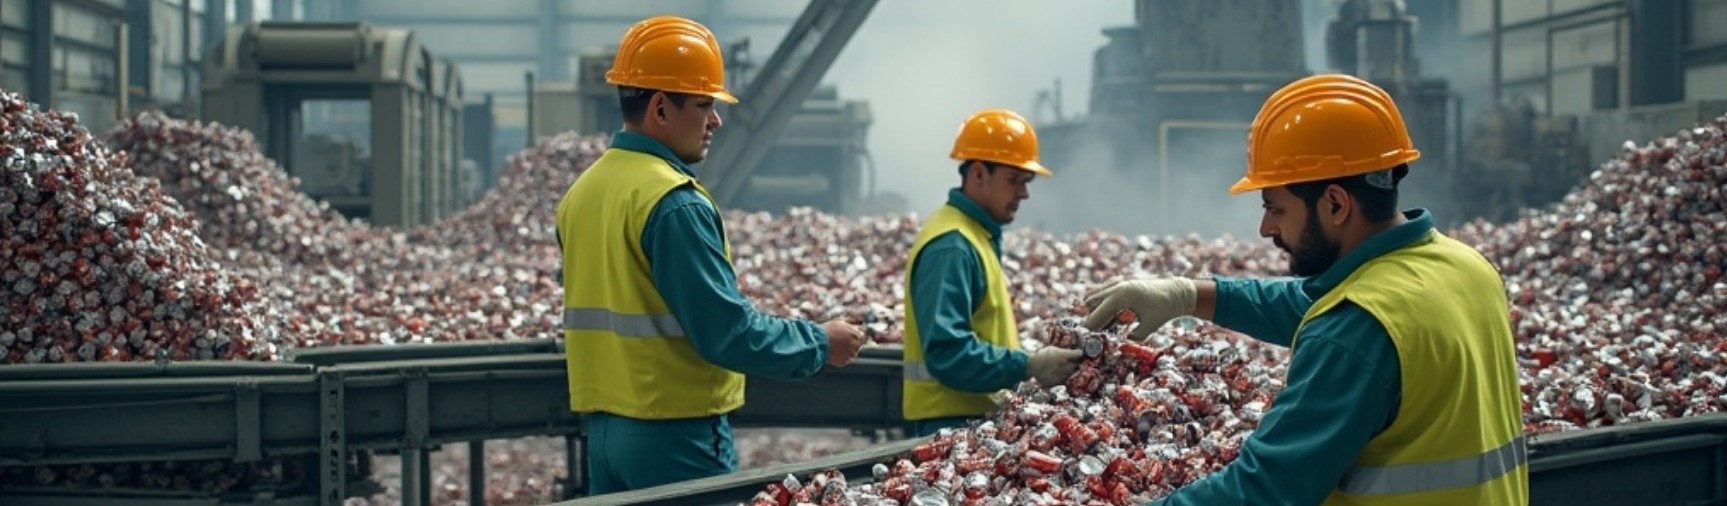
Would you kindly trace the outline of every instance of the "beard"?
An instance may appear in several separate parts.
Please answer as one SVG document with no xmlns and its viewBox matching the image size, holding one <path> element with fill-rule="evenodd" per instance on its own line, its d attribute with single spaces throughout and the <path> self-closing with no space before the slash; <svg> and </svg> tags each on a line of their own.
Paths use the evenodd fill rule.
<svg viewBox="0 0 1727 506">
<path fill-rule="evenodd" d="M 1300 248 L 1293 248 L 1282 241 L 1280 237 L 1274 237 L 1274 244 L 1290 254 L 1289 267 L 1291 274 L 1300 277 L 1310 277 L 1326 272 L 1339 258 L 1340 244 L 1325 237 L 1313 209 L 1309 209 L 1308 220 L 1299 241 Z"/>
</svg>

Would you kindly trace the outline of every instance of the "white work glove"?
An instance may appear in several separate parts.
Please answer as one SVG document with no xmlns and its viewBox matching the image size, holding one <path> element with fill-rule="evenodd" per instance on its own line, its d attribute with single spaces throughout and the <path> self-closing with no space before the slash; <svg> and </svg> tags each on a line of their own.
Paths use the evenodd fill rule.
<svg viewBox="0 0 1727 506">
<path fill-rule="evenodd" d="M 1084 302 L 1092 309 L 1085 322 L 1087 328 L 1094 331 L 1101 330 L 1115 321 L 1122 310 L 1133 311 L 1138 324 L 1129 334 L 1134 341 L 1141 341 L 1169 321 L 1179 317 L 1193 314 L 1197 301 L 1197 288 L 1193 281 L 1184 277 L 1141 278 L 1125 278 L 1117 277 L 1088 292 Z"/>
<path fill-rule="evenodd" d="M 1047 387 L 1064 384 L 1067 380 L 1078 368 L 1083 358 L 1083 352 L 1079 350 L 1048 346 L 1041 349 L 1029 357 L 1028 366 L 1028 371 L 1031 378 L 1036 379 L 1041 386 Z"/>
</svg>

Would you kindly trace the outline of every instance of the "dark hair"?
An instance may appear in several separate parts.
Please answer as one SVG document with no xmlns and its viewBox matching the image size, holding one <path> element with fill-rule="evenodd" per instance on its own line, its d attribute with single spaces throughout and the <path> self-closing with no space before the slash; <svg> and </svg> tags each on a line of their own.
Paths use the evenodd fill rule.
<svg viewBox="0 0 1727 506">
<path fill-rule="evenodd" d="M 979 160 L 968 160 L 958 164 L 958 172 L 962 177 L 961 186 L 963 188 L 965 183 L 966 177 L 973 163 L 981 163 L 986 169 L 986 174 L 993 176 L 997 169 L 997 165 L 992 163 Z"/>
<path fill-rule="evenodd" d="M 997 168 L 997 165 L 992 163 L 979 160 L 968 160 L 961 162 L 958 166 L 958 173 L 963 177 L 968 174 L 970 166 L 974 163 L 980 163 L 984 165 L 987 173 L 993 175 Z"/>
<path fill-rule="evenodd" d="M 1370 173 L 1289 185 L 1288 190 L 1304 202 L 1309 213 L 1315 212 L 1319 200 L 1329 186 L 1336 184 L 1357 201 L 1364 217 L 1370 221 L 1381 222 L 1392 219 L 1397 214 L 1397 185 L 1408 172 L 1408 167 L 1406 163 L 1392 169 L 1390 188 L 1383 188 L 1369 182 L 1369 178 L 1377 173 Z"/>
<path fill-rule="evenodd" d="M 633 124 L 641 122 L 645 117 L 652 98 L 656 93 L 664 93 L 669 101 L 680 109 L 684 107 L 687 101 L 695 97 L 695 95 L 625 86 L 618 87 L 620 109 L 625 122 Z"/>
</svg>

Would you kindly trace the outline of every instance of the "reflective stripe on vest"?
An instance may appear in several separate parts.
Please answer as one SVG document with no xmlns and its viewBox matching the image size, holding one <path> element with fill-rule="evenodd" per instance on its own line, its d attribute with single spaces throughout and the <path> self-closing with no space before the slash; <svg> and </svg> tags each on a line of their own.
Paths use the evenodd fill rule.
<svg viewBox="0 0 1727 506">
<path fill-rule="evenodd" d="M 1389 495 L 1418 493 L 1485 484 L 1528 462 L 1524 436 L 1518 437 L 1496 449 L 1477 455 L 1442 461 L 1371 467 L 1359 466 L 1349 470 L 1338 487 L 1340 491 L 1351 494 L 1374 495 Z"/>
<path fill-rule="evenodd" d="M 928 370 L 925 362 L 905 362 L 903 369 L 903 379 L 907 381 L 938 381 Z"/>
<path fill-rule="evenodd" d="M 686 337 L 680 325 L 673 315 L 669 314 L 635 315 L 615 313 L 603 308 L 565 308 L 563 315 L 563 329 L 577 331 L 599 331 L 610 332 L 621 337 Z"/>
</svg>

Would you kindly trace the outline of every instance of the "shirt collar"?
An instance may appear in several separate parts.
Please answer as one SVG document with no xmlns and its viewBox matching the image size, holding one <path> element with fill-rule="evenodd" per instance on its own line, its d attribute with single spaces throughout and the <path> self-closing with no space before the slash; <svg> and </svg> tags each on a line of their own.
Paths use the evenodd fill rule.
<svg viewBox="0 0 1727 506">
<path fill-rule="evenodd" d="M 1303 290 L 1316 299 L 1333 289 L 1364 264 L 1373 259 L 1421 241 L 1427 240 L 1434 228 L 1430 212 L 1423 208 L 1404 212 L 1406 222 L 1380 232 L 1368 238 L 1322 273 L 1303 282 Z"/>
<path fill-rule="evenodd" d="M 655 156 L 664 160 L 679 171 L 693 178 L 695 174 L 664 144 L 644 134 L 627 130 L 623 130 L 616 133 L 612 138 L 611 147 Z"/>
<path fill-rule="evenodd" d="M 991 217 L 974 201 L 964 194 L 962 190 L 956 187 L 950 190 L 947 204 L 958 209 L 973 220 L 982 225 L 990 233 L 992 238 L 999 238 L 1002 233 L 1002 226 Z"/>
</svg>

